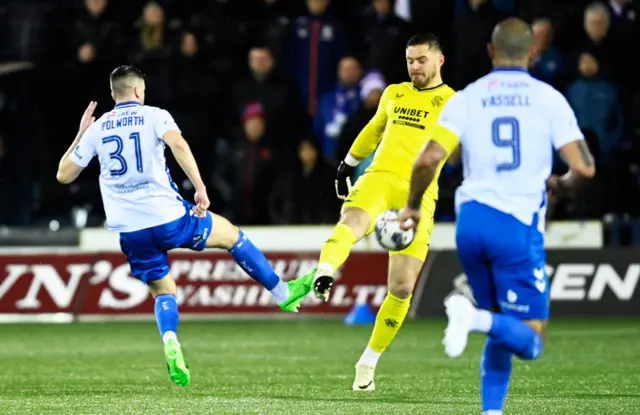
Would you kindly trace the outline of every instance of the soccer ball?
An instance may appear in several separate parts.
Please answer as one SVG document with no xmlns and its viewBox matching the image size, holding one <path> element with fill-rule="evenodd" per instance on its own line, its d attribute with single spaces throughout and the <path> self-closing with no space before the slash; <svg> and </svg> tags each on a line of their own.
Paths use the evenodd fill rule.
<svg viewBox="0 0 640 415">
<path fill-rule="evenodd" d="M 408 247 L 413 241 L 415 237 L 415 233 L 414 229 L 407 230 L 407 231 L 400 229 L 400 223 L 397 219 L 399 215 L 399 210 L 393 208 L 382 213 L 376 218 L 375 229 L 376 238 L 380 245 L 386 249 L 392 251 L 399 251 Z"/>
</svg>

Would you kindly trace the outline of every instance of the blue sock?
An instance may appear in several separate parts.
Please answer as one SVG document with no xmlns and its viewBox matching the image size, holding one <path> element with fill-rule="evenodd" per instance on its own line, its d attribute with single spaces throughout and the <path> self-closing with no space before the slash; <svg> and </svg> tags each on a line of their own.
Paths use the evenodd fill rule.
<svg viewBox="0 0 640 415">
<path fill-rule="evenodd" d="M 496 313 L 492 313 L 492 325 L 488 334 L 494 341 L 520 358 L 524 360 L 535 360 L 542 354 L 542 342 L 540 336 L 529 326 L 525 323 L 511 316 Z"/>
<path fill-rule="evenodd" d="M 238 240 L 234 246 L 229 250 L 234 259 L 243 270 L 257 282 L 270 291 L 279 283 L 280 277 L 274 271 L 263 254 L 246 236 L 241 230 L 240 235 Z"/>
<path fill-rule="evenodd" d="M 482 407 L 483 412 L 491 410 L 502 410 L 508 390 L 509 383 L 512 367 L 512 358 L 513 354 L 490 337 L 488 337 L 485 346 L 481 360 L 481 385 Z"/>
<path fill-rule="evenodd" d="M 178 307 L 175 294 L 162 294 L 155 297 L 155 314 L 160 334 L 164 338 L 165 333 L 170 332 L 177 333 L 177 330 L 179 319 Z"/>
</svg>

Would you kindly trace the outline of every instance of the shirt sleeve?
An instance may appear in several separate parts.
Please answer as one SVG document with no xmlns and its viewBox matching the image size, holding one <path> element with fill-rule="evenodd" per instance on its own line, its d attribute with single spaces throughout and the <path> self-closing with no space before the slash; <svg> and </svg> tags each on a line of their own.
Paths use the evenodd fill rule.
<svg viewBox="0 0 640 415">
<path fill-rule="evenodd" d="M 377 110 L 374 116 L 356 138 L 348 152 L 358 159 L 363 159 L 369 156 L 376 149 L 382 138 L 387 122 L 388 117 L 386 108 L 390 94 L 389 90 L 392 87 L 387 87 L 384 92 L 379 103 Z"/>
<path fill-rule="evenodd" d="M 467 115 L 467 110 L 462 93 L 458 92 L 451 97 L 445 105 L 441 113 L 437 124 L 432 132 L 430 141 L 433 141 L 441 145 L 449 155 L 455 151 L 459 144 L 459 138 L 466 129 Z"/>
<path fill-rule="evenodd" d="M 166 132 L 173 130 L 181 132 L 177 124 L 173 118 L 168 111 L 164 110 L 158 110 L 154 116 L 154 130 L 157 137 L 162 140 Z"/>
<path fill-rule="evenodd" d="M 571 142 L 584 139 L 584 135 L 580 129 L 574 112 L 565 97 L 558 92 L 554 101 L 555 105 L 552 106 L 552 112 L 551 117 L 552 121 L 551 130 L 551 138 L 553 147 L 557 150 Z"/>
<path fill-rule="evenodd" d="M 69 157 L 70 160 L 79 166 L 83 167 L 87 167 L 90 162 L 95 155 L 96 157 L 95 132 L 95 128 L 90 127 L 84 134 L 79 143 L 73 151 Z"/>
<path fill-rule="evenodd" d="M 457 92 L 448 100 L 441 112 L 438 122 L 438 126 L 443 127 L 451 132 L 459 138 L 466 129 L 467 119 L 467 110 L 464 96 L 462 92 Z"/>
<path fill-rule="evenodd" d="M 452 154 L 459 145 L 459 137 L 451 131 L 443 126 L 439 124 L 435 127 L 430 140 L 439 144 L 444 148 L 448 156 Z"/>
</svg>

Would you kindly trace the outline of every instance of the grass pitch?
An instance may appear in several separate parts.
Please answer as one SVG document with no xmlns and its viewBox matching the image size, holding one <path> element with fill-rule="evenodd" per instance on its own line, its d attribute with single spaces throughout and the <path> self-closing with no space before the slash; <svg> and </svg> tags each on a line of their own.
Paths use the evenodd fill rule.
<svg viewBox="0 0 640 415">
<path fill-rule="evenodd" d="M 0 414 L 412 414 L 479 414 L 478 361 L 483 338 L 474 335 L 466 354 L 455 360 L 445 358 L 441 342 L 445 321 L 407 322 L 377 367 L 376 392 L 352 392 L 353 367 L 368 339 L 371 327 L 347 327 L 339 322 L 301 320 L 281 322 L 186 322 L 181 324 L 180 335 L 193 376 L 191 385 L 186 388 L 174 387 L 168 378 L 160 340 L 154 323 L 124 323 L 57 325 L 0 325 Z M 530 415 L 541 414 L 640 414 L 640 322 L 636 320 L 552 321 L 548 344 L 540 361 L 532 363 L 516 362 L 506 413 Z"/>
</svg>

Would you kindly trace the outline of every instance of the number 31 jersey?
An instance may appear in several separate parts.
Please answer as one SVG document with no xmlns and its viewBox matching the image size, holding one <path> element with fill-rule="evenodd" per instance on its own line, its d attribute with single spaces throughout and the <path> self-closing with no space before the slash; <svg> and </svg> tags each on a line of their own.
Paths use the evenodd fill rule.
<svg viewBox="0 0 640 415">
<path fill-rule="evenodd" d="M 450 99 L 441 113 L 439 125 L 451 131 L 459 138 L 462 149 L 464 180 L 456 192 L 456 206 L 468 201 L 473 200 L 512 215 L 526 225 L 531 225 L 535 215 L 544 207 L 546 200 L 545 183 L 551 172 L 553 160 L 553 151 L 573 141 L 584 139 L 576 120 L 575 114 L 564 97 L 556 90 L 547 84 L 533 78 L 525 70 L 509 68 L 496 70 L 468 86 Z"/>
<path fill-rule="evenodd" d="M 179 195 L 176 186 L 172 181 L 166 165 L 164 135 L 167 131 L 173 130 L 180 131 L 176 123 L 167 111 L 154 107 L 142 105 L 136 102 L 124 102 L 116 105 L 112 111 L 104 114 L 86 131 L 79 144 L 69 158 L 79 166 L 86 167 L 94 156 L 97 156 L 100 164 L 100 188 L 109 230 L 121 232 L 130 232 L 155 226 L 170 222 L 184 216 L 186 212 L 184 201 Z"/>
</svg>

